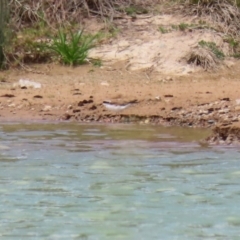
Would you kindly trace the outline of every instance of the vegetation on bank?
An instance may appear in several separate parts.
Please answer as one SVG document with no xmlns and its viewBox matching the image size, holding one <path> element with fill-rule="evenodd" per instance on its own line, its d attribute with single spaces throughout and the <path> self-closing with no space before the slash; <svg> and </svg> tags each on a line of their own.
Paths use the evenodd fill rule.
<svg viewBox="0 0 240 240">
<path fill-rule="evenodd" d="M 204 19 L 208 19 L 212 26 L 206 26 L 224 34 L 225 41 L 228 42 L 232 50 L 231 56 L 240 57 L 240 0 L 141 0 L 137 1 L 131 0 L 104 0 L 100 1 L 96 0 L 31 0 L 0 0 L 0 66 L 3 66 L 5 58 L 5 66 L 18 65 L 26 63 L 38 63 L 58 60 L 65 64 L 75 65 L 84 63 L 87 57 L 88 50 L 96 45 L 101 34 L 83 34 L 83 22 L 85 18 L 91 17 L 95 17 L 106 23 L 106 30 L 112 34 L 114 32 L 114 20 L 128 15 L 134 19 L 139 14 L 158 14 L 166 12 L 175 12 L 186 15 L 193 15 Z M 198 44 L 205 51 L 200 51 L 196 54 L 205 53 L 207 49 L 212 52 L 211 57 L 224 58 L 223 54 L 214 43 L 208 43 L 203 41 Z M 176 29 L 183 31 L 194 26 L 183 23 L 179 23 Z M 192 55 L 188 60 L 194 59 L 195 63 L 201 63 L 202 55 L 196 58 Z M 166 33 L 170 30 L 160 26 L 159 29 L 162 33 Z"/>
<path fill-rule="evenodd" d="M 6 26 L 8 14 L 8 4 L 7 0 L 0 0 L 0 66 L 1 68 L 4 61 L 4 51 L 3 51 L 5 36 Z"/>
</svg>

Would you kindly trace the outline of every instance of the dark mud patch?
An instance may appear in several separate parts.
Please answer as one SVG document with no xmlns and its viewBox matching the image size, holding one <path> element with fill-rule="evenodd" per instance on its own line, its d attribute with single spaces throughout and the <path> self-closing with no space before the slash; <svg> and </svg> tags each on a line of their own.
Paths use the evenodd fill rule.
<svg viewBox="0 0 240 240">
<path fill-rule="evenodd" d="M 220 124 L 214 127 L 212 135 L 207 138 L 206 141 L 211 144 L 228 144 L 226 145 L 234 144 L 239 145 L 240 143 L 240 124 L 238 121 L 237 123 L 225 124 Z"/>
</svg>

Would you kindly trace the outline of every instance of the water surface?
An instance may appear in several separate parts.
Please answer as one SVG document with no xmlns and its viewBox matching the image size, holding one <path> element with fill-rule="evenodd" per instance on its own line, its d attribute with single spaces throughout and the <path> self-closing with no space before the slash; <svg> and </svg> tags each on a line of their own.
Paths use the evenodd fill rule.
<svg viewBox="0 0 240 240">
<path fill-rule="evenodd" d="M 234 148 L 202 147 L 198 144 L 198 140 L 205 137 L 208 133 L 204 130 L 200 130 L 177 128 L 167 128 L 133 125 L 94 125 L 60 124 L 6 124 L 1 126 L 0 137 L 1 141 L 0 146 L 0 239 L 88 239 L 92 240 L 105 239 L 162 239 L 166 240 L 219 239 L 239 239 L 240 231 L 240 169 L 238 160 L 239 150 Z"/>
</svg>

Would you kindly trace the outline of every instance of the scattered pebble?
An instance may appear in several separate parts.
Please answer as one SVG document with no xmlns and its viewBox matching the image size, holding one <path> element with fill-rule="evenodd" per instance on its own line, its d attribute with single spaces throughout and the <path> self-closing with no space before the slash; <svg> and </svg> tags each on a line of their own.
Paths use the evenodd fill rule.
<svg viewBox="0 0 240 240">
<path fill-rule="evenodd" d="M 0 97 L 4 97 L 11 98 L 15 97 L 15 95 L 11 94 L 4 94 Z"/>
<path fill-rule="evenodd" d="M 51 106 L 47 105 L 43 107 L 42 111 L 46 111 L 44 112 L 49 111 L 53 108 Z"/>
<path fill-rule="evenodd" d="M 9 107 L 14 107 L 12 108 L 16 107 L 16 104 L 15 103 L 12 103 L 7 106 Z"/>
<path fill-rule="evenodd" d="M 150 122 L 149 119 L 147 119 L 143 122 L 146 124 L 148 124 Z"/>
<path fill-rule="evenodd" d="M 40 95 L 36 95 L 32 98 L 37 98 L 42 99 L 44 97 Z"/>
<path fill-rule="evenodd" d="M 104 86 L 109 86 L 109 83 L 107 82 L 101 82 L 101 85 Z"/>
<path fill-rule="evenodd" d="M 235 99 L 236 105 L 240 105 L 240 99 L 236 99 L 236 101 Z"/>
</svg>

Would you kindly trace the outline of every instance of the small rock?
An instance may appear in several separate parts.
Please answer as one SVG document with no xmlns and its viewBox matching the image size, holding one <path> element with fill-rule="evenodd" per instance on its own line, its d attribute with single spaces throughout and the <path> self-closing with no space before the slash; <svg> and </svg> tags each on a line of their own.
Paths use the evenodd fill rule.
<svg viewBox="0 0 240 240">
<path fill-rule="evenodd" d="M 166 98 L 172 98 L 174 96 L 171 94 L 167 94 L 163 96 Z"/>
<path fill-rule="evenodd" d="M 73 113 L 81 112 L 81 110 L 79 109 L 73 109 Z"/>
<path fill-rule="evenodd" d="M 147 119 L 143 122 L 146 124 L 148 124 L 150 122 L 149 119 Z"/>
<path fill-rule="evenodd" d="M 40 95 L 36 95 L 32 98 L 42 98 L 44 97 Z"/>
<path fill-rule="evenodd" d="M 119 42 L 118 45 L 120 47 L 124 47 L 125 48 L 130 46 L 129 42 L 125 40 L 123 40 Z"/>
<path fill-rule="evenodd" d="M 230 101 L 230 98 L 228 97 L 226 97 L 219 100 L 223 101 Z"/>
<path fill-rule="evenodd" d="M 209 119 L 208 122 L 210 124 L 214 124 L 216 122 L 212 119 Z"/>
<path fill-rule="evenodd" d="M 68 105 L 67 109 L 69 110 L 73 108 L 73 106 L 72 105 Z"/>
<path fill-rule="evenodd" d="M 240 105 L 240 99 L 236 99 L 236 101 L 235 99 L 236 105 Z"/>
<path fill-rule="evenodd" d="M 238 117 L 233 117 L 232 120 L 232 122 L 238 122 L 239 121 Z"/>
<path fill-rule="evenodd" d="M 53 108 L 51 106 L 47 105 L 43 107 L 45 108 L 42 109 L 42 111 L 49 111 Z"/>
<path fill-rule="evenodd" d="M 107 82 L 101 82 L 101 85 L 104 86 L 109 86 L 109 83 Z"/>
<path fill-rule="evenodd" d="M 181 107 L 173 107 L 171 110 L 173 111 L 180 110 L 183 108 Z"/>
<path fill-rule="evenodd" d="M 229 60 L 230 61 L 225 60 L 224 62 L 227 67 L 230 68 L 234 66 L 236 64 L 234 62 Z"/>
<path fill-rule="evenodd" d="M 63 121 L 64 120 L 68 120 L 73 116 L 67 113 L 66 113 L 61 117 Z"/>
<path fill-rule="evenodd" d="M 200 115 L 208 114 L 210 112 L 207 110 L 200 110 L 199 112 L 199 116 Z"/>
<path fill-rule="evenodd" d="M 7 106 L 9 107 L 16 107 L 16 104 L 14 103 L 12 103 Z"/>
<path fill-rule="evenodd" d="M 166 81 L 173 81 L 173 78 L 168 76 L 168 77 L 165 78 Z"/>
<path fill-rule="evenodd" d="M 79 106 L 85 106 L 83 105 L 87 104 L 93 103 L 93 100 L 92 99 L 88 100 L 84 99 L 84 100 L 79 102 L 78 105 Z"/>
<path fill-rule="evenodd" d="M 228 113 L 229 111 L 229 109 L 222 109 L 218 111 L 220 115 L 221 114 Z"/>
<path fill-rule="evenodd" d="M 96 110 L 98 108 L 94 105 L 93 105 L 88 109 L 91 110 Z"/>
<path fill-rule="evenodd" d="M 11 94 L 4 94 L 0 97 L 4 97 L 11 98 L 16 96 L 12 94 Z"/>
<path fill-rule="evenodd" d="M 208 109 L 209 114 L 210 113 L 214 111 L 214 109 L 215 108 L 211 107 L 209 108 Z"/>
</svg>

